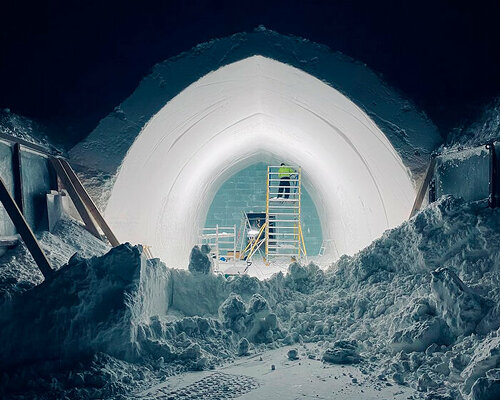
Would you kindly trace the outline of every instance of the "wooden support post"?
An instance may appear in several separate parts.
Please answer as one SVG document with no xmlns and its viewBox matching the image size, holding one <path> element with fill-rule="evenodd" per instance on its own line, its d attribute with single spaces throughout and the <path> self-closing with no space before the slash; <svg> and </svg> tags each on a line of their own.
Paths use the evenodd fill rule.
<svg viewBox="0 0 500 400">
<path fill-rule="evenodd" d="M 13 154 L 13 168 L 14 186 L 15 200 L 20 211 L 24 213 L 23 187 L 22 178 L 21 150 L 21 143 L 15 143 L 13 149 L 14 149 Z"/>
<path fill-rule="evenodd" d="M 436 163 L 436 156 L 431 154 L 431 159 L 428 167 L 423 181 L 418 192 L 413 206 L 410 214 L 409 218 L 413 217 L 420 208 L 422 204 L 424 197 L 433 175 Z"/>
<path fill-rule="evenodd" d="M 119 245 L 120 243 L 105 220 L 95 204 L 71 167 L 67 161 L 63 159 L 59 159 L 62 165 L 70 179 L 76 190 L 78 194 L 94 219 L 100 227 L 112 246 L 115 247 Z"/>
<path fill-rule="evenodd" d="M 84 204 L 66 171 L 63 167 L 60 159 L 54 157 L 50 157 L 50 160 L 57 174 L 61 180 L 63 185 L 68 192 L 72 200 L 84 223 L 87 230 L 93 235 L 97 238 L 102 239 L 98 230 L 92 218 Z"/>
<path fill-rule="evenodd" d="M 43 275 L 46 279 L 54 273 L 45 254 L 39 245 L 32 231 L 23 216 L 19 208 L 9 192 L 2 179 L 0 177 L 0 199 L 20 235 L 34 259 Z"/>
</svg>

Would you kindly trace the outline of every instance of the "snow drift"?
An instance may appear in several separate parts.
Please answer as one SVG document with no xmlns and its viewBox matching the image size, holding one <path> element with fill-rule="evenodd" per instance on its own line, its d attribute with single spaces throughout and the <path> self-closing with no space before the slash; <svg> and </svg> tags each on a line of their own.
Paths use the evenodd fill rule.
<svg viewBox="0 0 500 400">
<path fill-rule="evenodd" d="M 376 375 L 381 379 L 411 386 L 432 398 L 492 399 L 498 393 L 500 358 L 500 211 L 446 197 L 440 200 L 397 228 L 389 231 L 354 257 L 344 257 L 325 271 L 312 264 L 306 266 L 291 264 L 287 275 L 278 274 L 265 281 L 243 276 L 231 278 L 210 274 L 207 268 L 194 272 L 168 269 L 160 261 L 144 261 L 139 248 L 123 245 L 110 251 L 107 255 L 86 260 L 75 257 L 50 280 L 16 298 L 1 311 L 3 328 L 0 335 L 5 350 L 0 357 L 2 369 L 34 360 L 55 357 L 74 362 L 84 355 L 99 351 L 133 363 L 195 369 L 209 368 L 224 360 L 262 348 L 305 342 L 319 343 L 324 353 L 310 355 L 334 363 L 356 363 L 363 372 Z"/>
</svg>

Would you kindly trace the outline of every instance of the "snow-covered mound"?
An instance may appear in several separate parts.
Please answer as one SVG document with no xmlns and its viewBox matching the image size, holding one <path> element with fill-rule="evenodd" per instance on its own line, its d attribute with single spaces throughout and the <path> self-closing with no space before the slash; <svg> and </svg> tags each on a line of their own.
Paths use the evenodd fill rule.
<svg viewBox="0 0 500 400">
<path fill-rule="evenodd" d="M 58 151 L 51 144 L 48 139 L 48 136 L 45 128 L 38 123 L 25 117 L 16 114 L 11 112 L 10 109 L 0 110 L 0 133 L 12 136 L 26 141 L 35 144 L 43 146 L 53 151 Z"/>
<path fill-rule="evenodd" d="M 71 219 L 61 219 L 52 233 L 45 231 L 36 234 L 38 240 L 53 268 L 58 268 L 66 263 L 76 253 L 85 258 L 103 254 L 109 251 L 109 246 L 85 230 L 82 225 Z M 31 255 L 22 241 L 20 240 L 18 245 L 0 257 L 0 303 L 16 293 L 21 293 L 43 281 L 43 277 Z"/>
<path fill-rule="evenodd" d="M 441 150 L 445 152 L 459 148 L 464 148 L 483 145 L 492 141 L 500 141 L 500 97 L 498 97 L 485 107 L 480 118 L 479 118 L 468 125 L 457 128 L 448 135 L 446 146 L 442 146 Z"/>
<path fill-rule="evenodd" d="M 96 386 L 90 377 L 75 381 L 73 368 L 58 377 L 65 385 L 51 385 L 46 392 L 55 397 L 86 398 L 81 390 L 97 390 L 101 398 L 111 397 L 126 387 L 139 387 L 141 380 L 136 371 L 127 375 L 124 371 L 142 366 L 145 371 L 159 370 L 169 374 L 174 370 L 211 368 L 222 361 L 260 349 L 304 342 L 316 342 L 323 352 L 309 355 L 334 363 L 355 363 L 364 373 L 376 375 L 383 381 L 410 385 L 430 398 L 483 400 L 498 398 L 500 357 L 500 210 L 494 210 L 448 197 L 436 202 L 409 221 L 392 230 L 353 257 L 344 257 L 325 271 L 312 264 L 305 266 L 291 264 L 287 275 L 278 274 L 265 281 L 245 276 L 226 278 L 201 271 L 170 270 L 157 260 L 145 261 L 139 248 L 123 245 L 110 251 L 107 255 L 86 260 L 75 257 L 50 280 L 13 299 L 0 310 L 2 329 L 0 337 L 5 349 L 0 357 L 2 370 L 55 358 L 71 364 L 102 351 L 108 369 L 114 364 L 115 372 Z M 8 390 L 15 390 L 25 376 L 20 372 L 7 380 L 5 371 L 2 378 Z"/>
</svg>

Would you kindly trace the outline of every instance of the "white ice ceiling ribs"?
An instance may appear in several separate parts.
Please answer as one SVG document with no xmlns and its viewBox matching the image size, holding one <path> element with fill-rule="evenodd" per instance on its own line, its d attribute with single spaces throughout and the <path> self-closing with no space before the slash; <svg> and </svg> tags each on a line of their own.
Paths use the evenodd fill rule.
<svg viewBox="0 0 500 400">
<path fill-rule="evenodd" d="M 88 150 L 109 145 L 109 135 L 102 140 L 94 132 L 87 140 L 72 151 L 71 155 L 81 163 L 113 172 L 121 164 L 107 204 L 106 216 L 120 240 L 151 245 L 155 254 L 172 267 L 186 267 L 190 248 L 194 244 L 214 195 L 223 182 L 235 173 L 255 162 L 279 160 L 302 167 L 305 184 L 315 203 L 321 221 L 324 238 L 333 239 L 339 253 L 352 254 L 369 243 L 386 229 L 395 226 L 407 218 L 414 198 L 414 188 L 408 167 L 416 171 L 421 168 L 415 160 L 426 155 L 438 139 L 426 135 L 420 144 L 402 128 L 394 129 L 401 137 L 389 139 L 363 110 L 339 91 L 300 69 L 264 56 L 251 56 L 224 66 L 202 77 L 172 98 L 158 112 L 145 95 L 151 81 L 145 81 L 117 113 L 99 126 L 97 132 L 114 125 L 115 134 L 122 133 L 102 161 Z M 130 134 L 122 128 L 131 122 L 126 118 L 134 108 L 139 109 L 146 107 L 157 111 L 136 137 L 130 148 Z M 388 114 L 393 112 L 390 101 L 378 108 Z M 411 111 L 409 116 L 424 125 Z M 394 143 L 403 143 L 396 151 Z M 418 148 L 417 156 L 410 153 Z M 140 102 L 142 92 L 145 104 Z"/>
</svg>

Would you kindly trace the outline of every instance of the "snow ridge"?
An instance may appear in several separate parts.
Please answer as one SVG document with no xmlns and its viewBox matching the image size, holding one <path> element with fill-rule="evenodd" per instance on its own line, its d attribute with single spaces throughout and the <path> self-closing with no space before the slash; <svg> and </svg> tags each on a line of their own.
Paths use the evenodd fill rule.
<svg viewBox="0 0 500 400">
<path fill-rule="evenodd" d="M 353 257 L 345 256 L 325 271 L 314 265 L 292 264 L 286 276 L 280 273 L 265 281 L 243 276 L 228 278 L 216 275 L 169 269 L 158 260 L 145 261 L 139 248 L 123 245 L 110 251 L 107 255 L 87 260 L 75 257 L 50 280 L 13 299 L 12 308 L 1 309 L 3 327 L 0 337 L 5 349 L 0 358 L 4 390 L 18 390 L 25 380 L 21 373 L 6 380 L 7 367 L 58 357 L 70 364 L 101 351 L 121 372 L 93 390 L 103 398 L 144 384 L 144 377 L 161 370 L 164 376 L 179 370 L 212 368 L 239 355 L 295 343 L 315 342 L 323 353 L 309 355 L 334 363 L 356 363 L 362 372 L 393 383 L 409 385 L 429 398 L 482 400 L 498 398 L 500 357 L 500 211 L 445 196 L 399 227 L 389 231 Z M 49 389 L 48 393 L 78 398 L 90 384 L 84 380 L 76 383 L 71 368 L 69 373 L 57 375 L 66 389 Z M 136 368 L 142 369 L 142 378 L 137 376 Z M 126 375 L 127 368 L 136 372 Z"/>
</svg>

